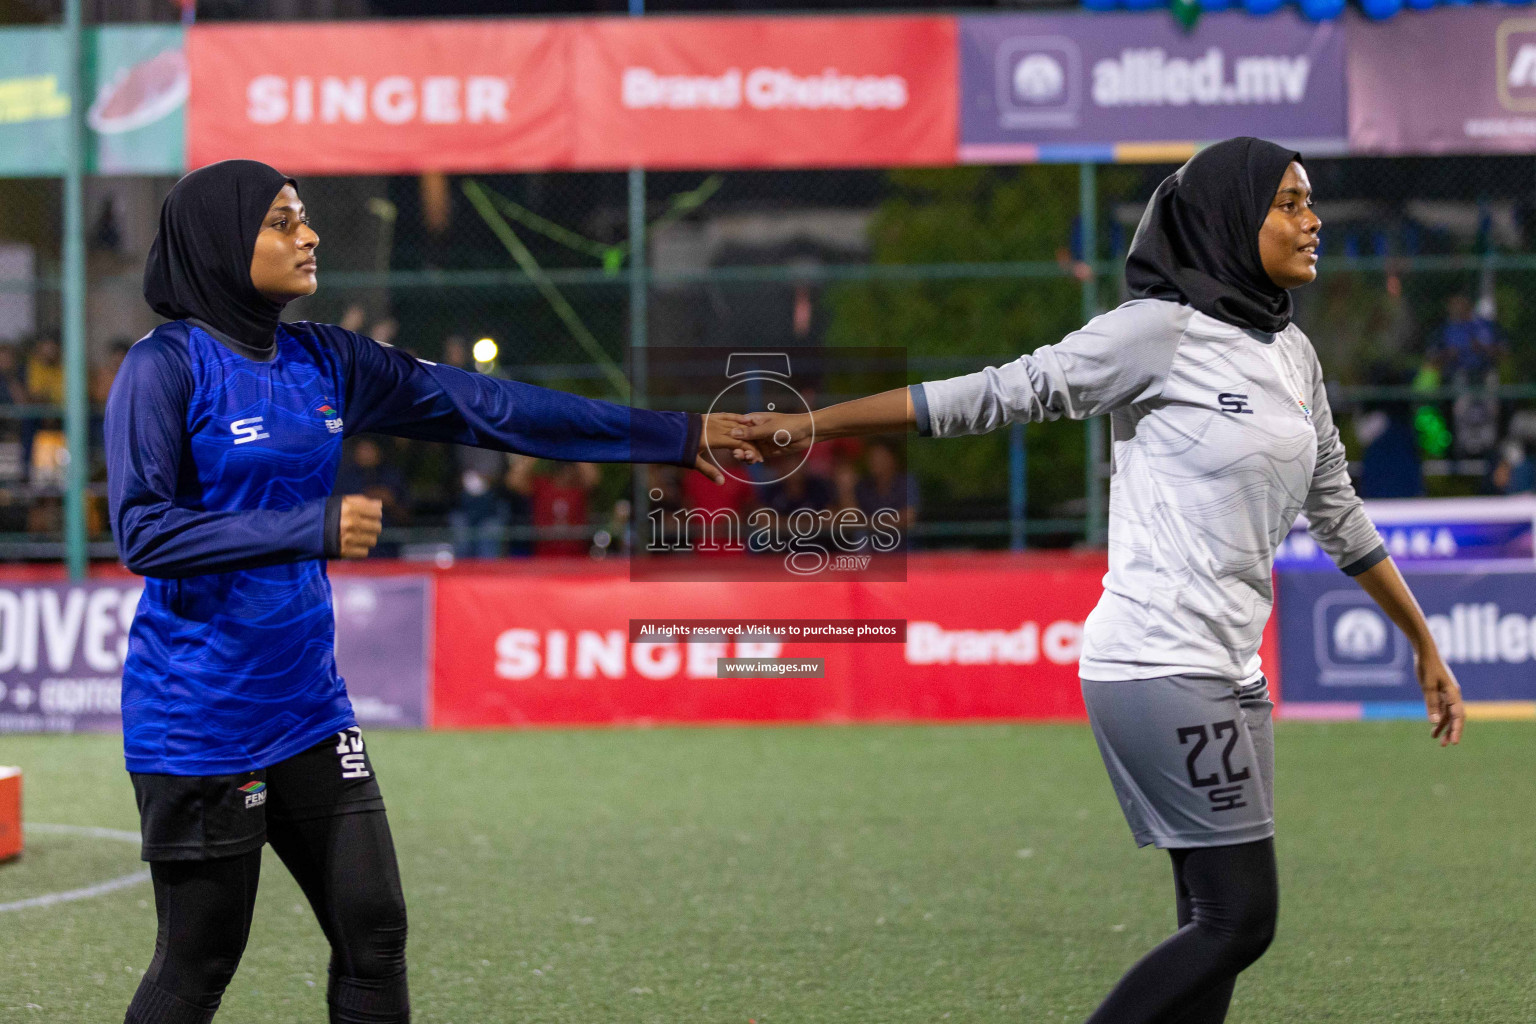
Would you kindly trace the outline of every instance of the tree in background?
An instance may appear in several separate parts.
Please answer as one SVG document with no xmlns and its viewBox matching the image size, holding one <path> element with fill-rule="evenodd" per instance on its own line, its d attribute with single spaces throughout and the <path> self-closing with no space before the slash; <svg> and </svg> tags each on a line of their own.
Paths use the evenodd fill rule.
<svg viewBox="0 0 1536 1024">
<path fill-rule="evenodd" d="M 875 212 L 869 232 L 876 264 L 954 264 L 978 262 L 1055 262 L 1054 272 L 1041 268 L 1035 276 L 848 283 L 831 290 L 828 300 L 833 314 L 827 337 L 830 344 L 904 346 L 911 361 L 934 357 L 971 356 L 996 365 L 1058 340 L 1081 325 L 1081 284 L 1072 275 L 1074 226 L 1078 211 L 1078 170 L 1075 165 L 1032 165 L 1014 168 L 967 167 L 890 171 L 892 194 Z M 911 469 L 923 484 L 929 519 L 1004 517 L 1007 505 L 1007 431 L 998 431 L 957 446 L 913 445 L 909 452 Z M 1064 503 L 1083 500 L 1084 430 L 1079 423 L 1034 425 L 1027 431 L 1029 515 L 1036 517 L 1062 513 Z M 1108 210 L 1110 198 L 1128 192 L 1141 175 L 1133 170 L 1100 168 L 1100 207 Z M 1118 288 L 1112 280 L 1100 282 L 1101 301 L 1113 306 Z M 961 371 L 926 371 L 914 369 L 912 380 L 948 376 Z"/>
</svg>

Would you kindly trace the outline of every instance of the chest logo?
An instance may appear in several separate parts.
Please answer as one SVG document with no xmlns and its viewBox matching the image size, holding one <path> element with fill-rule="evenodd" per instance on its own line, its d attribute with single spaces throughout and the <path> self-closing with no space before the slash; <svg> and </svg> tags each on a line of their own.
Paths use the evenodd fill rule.
<svg viewBox="0 0 1536 1024">
<path fill-rule="evenodd" d="M 337 434 L 343 430 L 343 421 L 339 412 L 328 400 L 323 400 L 315 411 L 324 418 L 325 424 L 330 433 Z"/>
<path fill-rule="evenodd" d="M 230 428 L 235 439 L 233 443 L 237 445 L 268 438 L 270 434 L 264 429 L 264 418 L 258 416 L 231 421 Z"/>
<path fill-rule="evenodd" d="M 1253 414 L 1254 410 L 1246 394 L 1226 393 L 1220 393 L 1217 397 L 1221 412 L 1232 414 Z"/>
</svg>

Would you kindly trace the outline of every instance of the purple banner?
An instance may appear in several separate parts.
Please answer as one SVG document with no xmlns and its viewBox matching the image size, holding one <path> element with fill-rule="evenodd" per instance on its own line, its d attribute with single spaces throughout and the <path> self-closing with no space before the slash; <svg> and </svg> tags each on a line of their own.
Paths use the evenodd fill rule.
<svg viewBox="0 0 1536 1024">
<path fill-rule="evenodd" d="M 1346 128 L 1343 29 L 1335 23 L 1311 24 L 1292 11 L 1257 20 L 1237 12 L 1203 16 L 1194 32 L 1184 33 L 1170 16 L 1132 13 L 976 16 L 960 18 L 961 78 L 961 161 L 968 162 L 1097 159 L 1182 159 L 1176 148 L 1243 134 L 1289 141 L 1312 152 L 1343 150 Z"/>
<path fill-rule="evenodd" d="M 1456 7 L 1410 12 L 1379 24 L 1353 18 L 1348 26 L 1349 139 L 1352 151 L 1369 155 L 1536 152 L 1536 17 L 1518 10 L 1500 7 Z"/>
<path fill-rule="evenodd" d="M 46 732 L 107 731 L 120 729 L 120 681 L 128 630 L 143 586 L 136 579 L 78 586 L 65 584 L 10 584 L 0 587 L 0 732 Z"/>
<path fill-rule="evenodd" d="M 1439 566 L 1468 572 L 1474 564 L 1489 563 L 1536 569 L 1536 497 L 1522 495 L 1447 499 L 1398 499 L 1365 501 L 1365 510 L 1378 530 L 1389 553 L 1403 568 L 1430 569 Z M 1334 563 L 1310 535 L 1304 515 L 1298 519 L 1275 554 L 1275 569 L 1308 569 L 1335 572 Z"/>
<path fill-rule="evenodd" d="M 133 579 L 83 584 L 7 584 L 0 587 L 0 732 L 117 731 L 120 727 L 121 673 L 128 631 L 143 586 Z M 426 719 L 429 581 L 422 577 L 349 577 L 333 580 L 338 662 L 361 723 L 369 726 L 421 727 Z"/>
<path fill-rule="evenodd" d="M 1421 712 L 1423 708 L 1409 642 L 1354 581 L 1341 573 L 1280 572 L 1279 596 L 1282 690 L 1285 703 L 1396 702 Z M 1531 671 L 1536 649 L 1536 573 L 1527 570 L 1515 572 L 1409 572 L 1404 575 L 1423 609 L 1440 653 L 1456 674 L 1468 701 L 1536 701 L 1536 672 Z"/>
<path fill-rule="evenodd" d="M 350 575 L 332 577 L 338 669 L 344 678 L 357 718 L 362 726 L 423 727 L 426 723 L 430 606 L 430 580 L 422 576 L 376 577 Z"/>
</svg>

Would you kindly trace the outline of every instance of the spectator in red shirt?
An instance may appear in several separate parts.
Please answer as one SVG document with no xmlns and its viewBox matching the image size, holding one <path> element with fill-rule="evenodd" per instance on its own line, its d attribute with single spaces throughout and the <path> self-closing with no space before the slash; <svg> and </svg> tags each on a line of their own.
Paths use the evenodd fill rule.
<svg viewBox="0 0 1536 1024">
<path fill-rule="evenodd" d="M 535 460 L 529 460 L 514 467 L 510 480 L 512 490 L 530 497 L 532 508 L 532 520 L 535 528 L 563 528 L 568 530 L 588 526 L 588 497 L 600 480 L 600 470 L 592 463 L 560 463 L 552 474 L 534 473 Z M 591 545 L 590 536 L 584 535 L 538 540 L 534 546 L 534 556 L 587 556 Z"/>
<path fill-rule="evenodd" d="M 718 556 L 740 554 L 743 548 L 730 549 L 731 543 L 741 544 L 747 531 L 745 524 L 747 514 L 756 504 L 757 488 L 747 481 L 745 466 L 726 466 L 726 479 L 723 485 L 699 487 L 686 477 L 680 482 L 684 509 L 701 511 L 712 517 L 714 513 L 725 511 L 733 514 L 736 525 L 732 526 L 711 517 L 700 522 L 695 515 L 688 522 L 694 556 Z M 714 543 L 703 535 L 706 528 L 710 531 Z"/>
</svg>

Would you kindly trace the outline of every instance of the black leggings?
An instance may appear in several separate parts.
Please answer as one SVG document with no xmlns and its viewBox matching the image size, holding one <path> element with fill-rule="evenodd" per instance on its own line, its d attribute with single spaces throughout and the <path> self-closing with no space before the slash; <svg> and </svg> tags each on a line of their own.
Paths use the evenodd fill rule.
<svg viewBox="0 0 1536 1024">
<path fill-rule="evenodd" d="M 331 1024 L 406 1024 L 410 1016 L 405 976 L 406 919 L 404 901 L 389 827 L 382 809 L 295 822 L 268 821 L 266 837 L 306 895 L 332 948 L 328 999 Z M 198 861 L 160 861 L 150 863 L 159 924 L 154 957 L 127 1012 L 125 1024 L 205 1024 L 212 1019 L 246 946 L 260 873 L 261 849 L 239 856 Z"/>
<path fill-rule="evenodd" d="M 1273 939 L 1278 913 L 1278 890 L 1273 839 L 1228 846 L 1170 850 L 1175 880 L 1179 930 L 1132 966 L 1089 1020 L 1087 1024 L 1223 1024 L 1238 974 L 1261 957 Z"/>
</svg>

